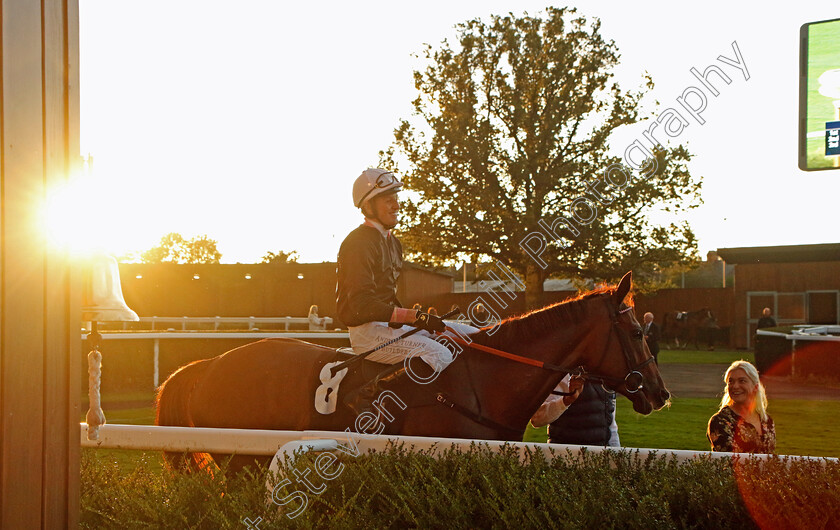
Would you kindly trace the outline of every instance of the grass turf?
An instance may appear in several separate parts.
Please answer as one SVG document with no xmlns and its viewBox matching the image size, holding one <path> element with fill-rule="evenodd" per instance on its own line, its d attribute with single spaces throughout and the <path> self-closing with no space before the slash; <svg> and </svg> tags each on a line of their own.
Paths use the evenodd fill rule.
<svg viewBox="0 0 840 530">
<path fill-rule="evenodd" d="M 616 421 L 618 425 L 621 444 L 626 447 L 675 449 L 705 451 L 711 448 L 706 436 L 706 428 L 709 419 L 719 407 L 719 400 L 711 398 L 674 398 L 670 407 L 645 416 L 635 413 L 629 400 L 620 397 L 617 403 Z M 769 405 L 769 412 L 776 425 L 777 446 L 776 453 L 782 455 L 800 455 L 840 457 L 840 423 L 835 421 L 840 413 L 840 401 L 776 400 Z M 524 441 L 547 442 L 546 428 L 536 429 L 529 426 Z"/>
<path fill-rule="evenodd" d="M 730 364 L 734 361 L 742 359 L 750 362 L 754 364 L 754 353 L 750 351 L 738 351 L 732 350 L 712 351 L 690 350 L 661 350 L 658 356 L 658 363 L 663 364 Z"/>
</svg>

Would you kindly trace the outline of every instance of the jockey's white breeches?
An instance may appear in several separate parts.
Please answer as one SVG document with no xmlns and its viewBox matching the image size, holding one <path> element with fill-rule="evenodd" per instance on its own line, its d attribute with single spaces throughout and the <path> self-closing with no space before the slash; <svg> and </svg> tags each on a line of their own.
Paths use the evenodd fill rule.
<svg viewBox="0 0 840 530">
<path fill-rule="evenodd" d="M 422 330 L 413 335 L 378 350 L 367 357 L 368 360 L 382 363 L 393 364 L 403 362 L 406 358 L 419 357 L 429 365 L 435 372 L 439 373 L 453 361 L 453 353 L 459 352 L 461 347 L 448 338 L 452 333 L 448 331 L 440 335 L 436 335 Z M 349 327 L 349 335 L 351 344 L 355 353 L 359 354 L 374 348 L 415 328 L 407 325 L 396 328 L 389 327 L 385 322 L 370 322 L 359 326 Z M 478 331 L 478 328 L 469 325 L 447 321 L 446 325 L 464 338 Z"/>
</svg>

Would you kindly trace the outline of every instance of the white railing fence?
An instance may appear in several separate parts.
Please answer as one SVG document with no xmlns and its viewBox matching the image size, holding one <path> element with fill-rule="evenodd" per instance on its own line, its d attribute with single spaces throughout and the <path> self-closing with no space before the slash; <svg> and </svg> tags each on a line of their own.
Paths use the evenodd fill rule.
<svg viewBox="0 0 840 530">
<path fill-rule="evenodd" d="M 257 340 L 268 338 L 321 339 L 346 339 L 349 346 L 349 336 L 347 331 L 312 331 L 308 332 L 262 331 L 211 331 L 191 331 L 125 332 L 105 332 L 101 333 L 103 341 L 118 340 L 153 340 L 153 388 L 157 388 L 160 383 L 159 365 L 161 340 L 188 339 L 234 339 Z M 87 339 L 88 333 L 82 333 L 81 338 L 83 342 Z"/>
<path fill-rule="evenodd" d="M 310 325 L 310 329 L 314 329 L 308 317 L 293 317 L 289 316 L 279 317 L 223 317 L 219 316 L 209 317 L 163 317 L 153 316 L 151 317 L 141 317 L 139 321 L 141 328 L 148 324 L 151 330 L 162 329 L 169 329 L 175 326 L 182 330 L 201 329 L 212 324 L 214 330 L 225 329 L 244 329 L 253 330 L 265 325 L 281 326 L 288 331 L 291 325 Z M 329 329 L 333 324 L 333 319 L 329 317 L 323 317 L 325 327 L 320 329 Z M 125 330 L 137 325 L 127 322 L 123 322 L 121 328 Z"/>
</svg>

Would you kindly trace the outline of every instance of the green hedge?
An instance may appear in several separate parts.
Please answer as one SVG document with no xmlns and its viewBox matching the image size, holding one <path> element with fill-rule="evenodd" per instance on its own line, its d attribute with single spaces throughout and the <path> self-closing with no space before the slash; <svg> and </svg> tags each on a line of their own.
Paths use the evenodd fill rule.
<svg viewBox="0 0 840 530">
<path fill-rule="evenodd" d="M 302 455 L 288 472 L 289 477 L 312 470 L 306 477 L 323 492 L 315 494 L 296 482 L 274 491 L 278 501 L 298 493 L 286 512 L 267 500 L 264 473 L 246 474 L 231 478 L 158 472 L 143 462 L 129 473 L 121 473 L 119 466 L 89 451 L 82 456 L 82 528 L 247 528 L 246 517 L 262 528 L 628 528 L 753 528 L 757 526 L 784 528 L 827 528 L 840 520 L 840 463 L 705 459 L 681 463 L 664 456 L 641 458 L 631 452 L 586 454 L 580 459 L 561 454 L 547 461 L 540 453 L 529 455 L 522 464 L 512 449 L 496 453 L 475 446 L 466 451 L 449 450 L 439 457 L 392 448 L 389 452 L 355 457 L 343 455 L 326 472 L 337 476 L 327 481 L 315 475 L 315 455 Z M 302 493 L 309 503 L 293 520 L 286 514 L 299 507 Z"/>
</svg>

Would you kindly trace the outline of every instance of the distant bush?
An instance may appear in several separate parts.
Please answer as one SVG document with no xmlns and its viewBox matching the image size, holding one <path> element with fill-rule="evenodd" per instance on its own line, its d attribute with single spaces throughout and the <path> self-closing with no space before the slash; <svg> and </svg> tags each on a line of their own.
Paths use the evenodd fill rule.
<svg viewBox="0 0 840 530">
<path fill-rule="evenodd" d="M 312 493 L 299 481 L 275 490 L 275 499 L 295 498 L 282 509 L 268 498 L 264 471 L 227 478 L 220 474 L 213 478 L 206 474 L 186 475 L 152 471 L 146 462 L 127 473 L 93 454 L 85 454 L 82 463 L 82 503 L 81 524 L 83 528 L 246 528 L 244 520 L 259 521 L 259 528 L 554 528 L 755 528 L 828 528 L 840 521 L 840 463 L 820 462 L 701 459 L 680 463 L 667 456 L 640 457 L 630 452 L 584 453 L 581 459 L 564 453 L 548 460 L 540 453 L 528 454 L 522 464 L 512 448 L 496 453 L 477 446 L 465 451 L 449 450 L 436 457 L 424 452 L 411 453 L 394 446 L 388 452 L 354 457 L 341 454 L 331 470 L 343 470 L 332 481 L 323 480 L 313 472 L 305 476 L 321 494 Z M 286 473 L 292 479 L 315 467 L 315 455 L 302 455 Z M 302 498 L 308 499 L 305 509 L 300 510 Z M 286 514 L 299 511 L 293 520 Z"/>
</svg>

